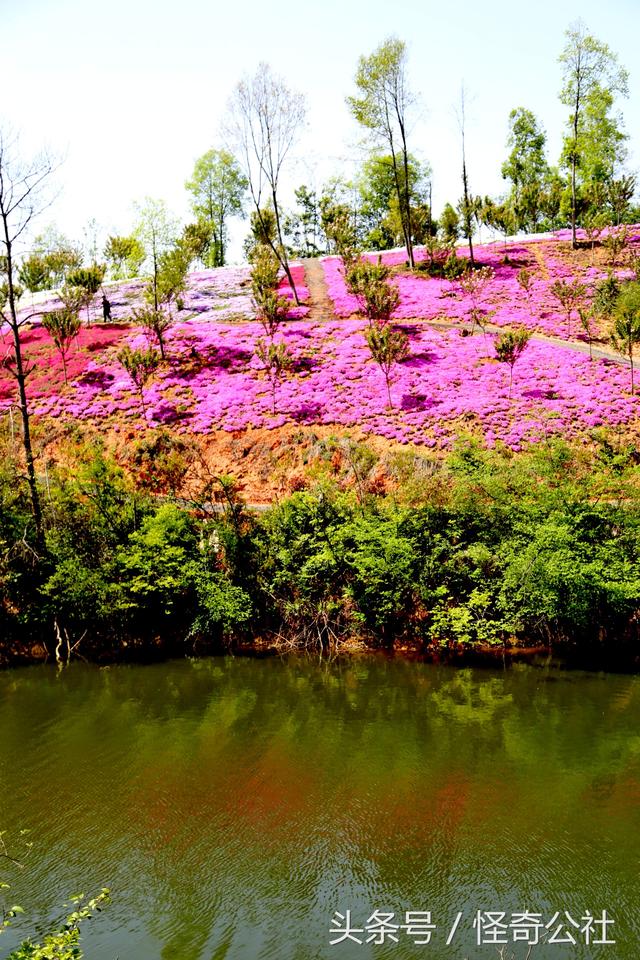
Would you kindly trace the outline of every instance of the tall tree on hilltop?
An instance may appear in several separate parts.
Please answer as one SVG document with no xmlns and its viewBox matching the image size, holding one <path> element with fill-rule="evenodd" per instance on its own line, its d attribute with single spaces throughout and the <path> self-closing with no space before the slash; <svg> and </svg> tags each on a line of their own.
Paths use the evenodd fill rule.
<svg viewBox="0 0 640 960">
<path fill-rule="evenodd" d="M 474 222 L 478 217 L 482 204 L 481 197 L 473 197 L 470 190 L 467 164 L 466 159 L 466 105 L 465 90 L 463 84 L 460 95 L 460 108 L 457 116 L 461 136 L 462 158 L 462 172 L 463 194 L 458 204 L 458 210 L 461 219 L 464 235 L 469 245 L 471 266 L 475 264 L 473 245 Z"/>
<path fill-rule="evenodd" d="M 501 169 L 503 178 L 511 182 L 511 192 L 509 202 L 514 214 L 517 230 L 535 230 L 541 217 L 541 209 L 545 188 L 552 176 L 545 155 L 546 135 L 531 110 L 520 107 L 511 111 L 509 118 L 509 132 L 507 143 L 510 152 Z"/>
<path fill-rule="evenodd" d="M 415 100 L 407 88 L 406 67 L 406 44 L 397 38 L 391 37 L 386 40 L 368 57 L 360 56 L 355 80 L 360 96 L 348 97 L 347 102 L 356 121 L 368 130 L 373 140 L 387 148 L 391 157 L 396 192 L 405 245 L 410 266 L 414 267 L 411 182 L 409 169 L 410 163 L 407 141 L 407 114 Z"/>
<path fill-rule="evenodd" d="M 291 238 L 290 249 L 293 255 L 297 255 L 305 257 L 315 257 L 319 255 L 322 248 L 326 248 L 326 239 L 322 232 L 320 203 L 316 191 L 303 184 L 294 191 L 297 207 L 286 219 L 285 233 Z"/>
<path fill-rule="evenodd" d="M 7 324 L 11 333 L 13 354 L 10 368 L 16 380 L 22 428 L 22 436 L 37 544 L 41 553 L 44 549 L 44 531 L 41 505 L 36 476 L 30 425 L 30 415 L 26 391 L 26 380 L 29 372 L 24 360 L 20 335 L 21 328 L 30 317 L 18 314 L 18 303 L 21 293 L 16 280 L 18 265 L 19 246 L 34 219 L 50 204 L 45 194 L 47 182 L 55 168 L 55 163 L 50 155 L 43 153 L 26 162 L 19 157 L 17 137 L 0 129 L 0 249 L 2 253 L 0 260 L 0 320 Z"/>
<path fill-rule="evenodd" d="M 151 278 L 153 307 L 157 311 L 159 306 L 158 285 L 161 257 L 175 241 L 178 230 L 178 223 L 168 212 L 164 201 L 146 197 L 141 204 L 136 204 L 137 222 L 133 235 L 138 239 L 144 248 L 148 263 L 148 271 Z"/>
<path fill-rule="evenodd" d="M 363 164 L 357 183 L 360 196 L 360 216 L 366 231 L 363 241 L 364 249 L 386 249 L 404 241 L 403 215 L 399 205 L 395 184 L 396 180 L 392 155 L 374 152 Z M 411 155 L 408 159 L 409 187 L 412 200 L 411 208 L 412 242 L 422 243 L 430 228 L 431 216 L 429 197 L 431 170 L 428 164 L 422 164 Z M 404 167 L 401 172 L 402 195 L 404 195 Z"/>
<path fill-rule="evenodd" d="M 628 91 L 628 75 L 626 70 L 618 64 L 617 57 L 608 46 L 587 33 L 584 24 L 579 21 L 569 27 L 565 33 L 566 43 L 560 57 L 563 84 L 560 93 L 560 101 L 571 110 L 568 122 L 569 129 L 565 138 L 563 158 L 570 171 L 571 185 L 571 224 L 573 245 L 576 246 L 577 194 L 578 169 L 588 157 L 588 145 L 589 139 L 593 142 L 593 125 L 600 130 L 608 112 L 616 93 L 626 96 Z"/>
<path fill-rule="evenodd" d="M 300 302 L 289 264 L 283 233 L 283 226 L 279 196 L 280 179 L 285 162 L 305 122 L 306 110 L 304 96 L 290 90 L 282 79 L 274 74 L 268 64 L 261 62 L 254 77 L 240 81 L 229 102 L 226 127 L 229 138 L 234 144 L 247 179 L 256 215 L 260 220 L 264 208 L 269 200 L 275 217 L 276 238 L 268 241 L 287 276 L 297 304 Z"/>
<path fill-rule="evenodd" d="M 184 184 L 191 195 L 192 210 L 198 221 L 206 223 L 210 231 L 211 243 L 207 258 L 208 265 L 215 267 L 224 265 L 227 239 L 227 219 L 231 216 L 243 214 L 243 202 L 248 186 L 247 179 L 232 154 L 223 149 L 211 149 L 196 161 L 191 179 Z"/>
</svg>

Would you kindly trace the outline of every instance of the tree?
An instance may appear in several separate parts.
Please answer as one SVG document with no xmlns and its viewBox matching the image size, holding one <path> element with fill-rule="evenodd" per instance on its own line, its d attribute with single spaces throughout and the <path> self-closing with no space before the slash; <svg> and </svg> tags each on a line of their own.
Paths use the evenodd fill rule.
<svg viewBox="0 0 640 960">
<path fill-rule="evenodd" d="M 67 369 L 67 357 L 72 344 L 77 337 L 81 327 L 81 322 L 78 312 L 65 306 L 44 314 L 42 320 L 43 325 L 52 338 L 60 354 L 63 365 L 64 379 L 65 385 L 68 384 Z"/>
<path fill-rule="evenodd" d="M 165 335 L 171 327 L 172 319 L 166 312 L 160 309 L 156 310 L 151 305 L 133 310 L 133 321 L 144 328 L 149 336 L 155 337 L 159 346 L 161 359 L 165 361 Z"/>
<path fill-rule="evenodd" d="M 476 323 L 484 330 L 485 321 L 480 305 L 480 300 L 484 295 L 488 287 L 495 278 L 495 272 L 491 266 L 485 266 L 478 269 L 468 269 L 459 277 L 458 281 L 463 295 L 470 298 L 472 302 L 471 314 L 472 320 L 472 332 Z"/>
<path fill-rule="evenodd" d="M 512 393 L 513 371 L 515 364 L 524 351 L 532 335 L 531 331 L 522 328 L 517 330 L 510 330 L 506 331 L 498 337 L 495 343 L 495 348 L 496 358 L 499 362 L 508 363 L 510 370 L 509 395 L 510 400 Z"/>
<path fill-rule="evenodd" d="M 636 177 L 633 175 L 623 175 L 609 181 L 605 186 L 606 199 L 614 224 L 617 225 L 621 224 L 629 214 L 630 203 L 633 198 L 636 187 Z"/>
<path fill-rule="evenodd" d="M 491 229 L 502 233 L 504 240 L 504 262 L 509 263 L 507 238 L 517 230 L 517 219 L 514 208 L 509 199 L 496 200 L 486 197 L 479 211 L 480 219 Z"/>
<path fill-rule="evenodd" d="M 294 191 L 298 209 L 286 219 L 285 233 L 292 238 L 291 251 L 293 256 L 314 257 L 320 253 L 323 242 L 321 219 L 321 211 L 316 191 L 309 189 L 306 185 L 302 185 Z"/>
<path fill-rule="evenodd" d="M 389 409 L 393 407 L 390 390 L 391 380 L 391 373 L 394 366 L 407 358 L 410 352 L 408 335 L 403 331 L 395 329 L 389 324 L 380 325 L 372 323 L 365 332 L 365 336 L 372 358 L 382 370 L 385 380 L 387 390 Z"/>
<path fill-rule="evenodd" d="M 192 249 L 189 242 L 181 238 L 170 248 L 159 256 L 155 288 L 150 284 L 145 294 L 148 300 L 153 302 L 170 310 L 172 306 L 186 289 L 188 273 L 192 258 Z"/>
<path fill-rule="evenodd" d="M 439 219 L 440 229 L 444 243 L 451 246 L 455 244 L 460 234 L 460 218 L 458 213 L 450 203 L 446 203 L 442 213 Z"/>
<path fill-rule="evenodd" d="M 393 36 L 386 40 L 368 57 L 360 56 L 355 80 L 360 96 L 348 97 L 347 103 L 356 121 L 368 130 L 374 141 L 388 149 L 391 157 L 395 188 L 404 239 L 410 266 L 414 268 L 412 213 L 412 203 L 407 136 L 408 113 L 413 103 L 413 98 L 407 87 L 406 66 L 406 44 Z"/>
<path fill-rule="evenodd" d="M 357 181 L 360 197 L 360 214 L 366 234 L 362 241 L 365 249 L 387 249 L 404 241 L 404 233 L 402 211 L 399 205 L 393 159 L 391 155 L 374 152 L 365 162 Z M 412 201 L 411 208 L 412 242 L 421 243 L 430 231 L 431 218 L 430 197 L 430 185 L 431 170 L 428 164 L 421 164 L 411 154 L 408 159 L 409 188 Z M 404 167 L 400 167 L 399 176 L 402 197 L 405 191 Z"/>
<path fill-rule="evenodd" d="M 390 269 L 387 265 L 380 263 L 374 264 L 364 258 L 354 263 L 346 273 L 346 283 L 348 291 L 358 299 L 361 310 L 367 318 L 370 326 L 375 325 L 381 326 L 389 324 L 393 313 L 400 303 L 400 294 L 397 286 L 389 281 L 390 277 Z"/>
<path fill-rule="evenodd" d="M 153 375 L 159 363 L 159 357 L 156 351 L 151 348 L 144 350 L 132 350 L 129 346 L 125 346 L 117 353 L 117 359 L 127 372 L 138 392 L 143 415 L 147 419 L 146 407 L 144 397 L 144 388 Z"/>
<path fill-rule="evenodd" d="M 263 366 L 271 383 L 272 395 L 273 413 L 276 414 L 277 410 L 276 400 L 277 396 L 277 388 L 286 374 L 292 366 L 293 358 L 290 351 L 285 343 L 276 343 L 272 339 L 267 342 L 261 337 L 256 342 L 256 354 Z"/>
<path fill-rule="evenodd" d="M 541 216 L 541 200 L 545 186 L 550 176 L 550 170 L 545 155 L 546 135 L 531 110 L 520 107 L 511 111 L 509 118 L 509 133 L 507 143 L 510 152 L 501 169 L 503 178 L 511 182 L 511 192 L 508 203 L 514 212 L 516 230 L 536 230 Z"/>
<path fill-rule="evenodd" d="M 90 324 L 90 308 L 93 298 L 100 288 L 103 281 L 106 270 L 106 265 L 97 265 L 95 263 L 88 267 L 81 267 L 69 273 L 67 277 L 67 282 L 71 287 L 81 288 L 86 291 L 87 324 Z"/>
<path fill-rule="evenodd" d="M 611 335 L 611 342 L 615 349 L 629 358 L 631 377 L 631 393 L 634 394 L 634 354 L 635 348 L 640 341 L 640 283 L 636 281 L 628 283 L 624 286 L 617 300 L 614 310 L 614 323 Z"/>
<path fill-rule="evenodd" d="M 46 289 L 54 289 L 64 283 L 66 275 L 70 272 L 81 267 L 83 258 L 81 250 L 54 226 L 50 225 L 43 233 L 36 236 L 33 242 L 31 251 L 32 255 L 42 258 L 48 273 L 48 281 Z"/>
<path fill-rule="evenodd" d="M 259 211 L 252 211 L 249 218 L 250 226 L 250 233 L 245 239 L 243 246 L 247 260 L 251 263 L 264 247 L 268 247 L 280 268 L 280 261 L 273 247 L 277 244 L 277 235 L 275 215 L 272 207 L 268 204 Z"/>
<path fill-rule="evenodd" d="M 616 171 L 624 164 L 627 158 L 626 142 L 629 138 L 622 128 L 622 118 L 611 114 L 615 99 L 611 90 L 602 88 L 598 85 L 585 103 L 580 162 L 580 177 L 583 185 L 597 184 L 603 186 L 607 185 L 614 179 Z"/>
<path fill-rule="evenodd" d="M 592 345 L 594 337 L 596 332 L 594 327 L 595 315 L 593 309 L 586 309 L 579 306 L 578 311 L 581 326 L 586 336 L 589 346 L 589 356 L 591 361 L 593 360 Z"/>
<path fill-rule="evenodd" d="M 34 253 L 22 261 L 18 273 L 19 282 L 29 291 L 33 293 L 49 289 L 50 279 L 50 272 L 45 259 L 42 255 Z"/>
<path fill-rule="evenodd" d="M 134 232 L 134 236 L 142 245 L 149 263 L 152 291 L 153 309 L 158 310 L 158 277 L 161 255 L 168 250 L 178 231 L 177 222 L 169 215 L 164 201 L 146 197 L 142 204 L 136 204 L 137 222 Z"/>
<path fill-rule="evenodd" d="M 577 279 L 571 281 L 563 279 L 557 279 L 550 287 L 551 293 L 556 297 L 565 313 L 567 320 L 567 336 L 571 337 L 571 327 L 572 315 L 580 306 L 584 302 L 587 292 L 586 286 Z"/>
<path fill-rule="evenodd" d="M 603 239 L 603 245 L 607 250 L 609 254 L 609 262 L 610 266 L 616 266 L 618 258 L 629 244 L 629 234 L 626 224 L 609 231 Z"/>
<path fill-rule="evenodd" d="M 84 241 L 84 248 L 90 263 L 96 265 L 98 257 L 98 236 L 101 231 L 101 228 L 96 219 L 92 217 L 88 220 L 83 229 Z"/>
<path fill-rule="evenodd" d="M 18 314 L 18 303 L 21 291 L 16 282 L 18 251 L 19 244 L 37 216 L 48 205 L 44 190 L 55 167 L 54 160 L 44 152 L 25 162 L 19 157 L 17 138 L 0 129 L 0 240 L 3 250 L 0 281 L 0 318 L 10 329 L 13 345 L 14 374 L 18 390 L 18 400 L 22 425 L 22 436 L 37 544 L 42 553 L 45 547 L 41 505 L 36 476 L 30 425 L 30 415 L 26 391 L 26 380 L 28 373 L 25 367 L 20 336 L 21 329 L 30 317 Z"/>
<path fill-rule="evenodd" d="M 529 308 L 532 318 L 534 318 L 534 315 L 532 307 L 532 301 L 534 286 L 534 276 L 533 272 L 524 267 L 517 272 L 516 279 L 518 284 L 527 297 Z"/>
<path fill-rule="evenodd" d="M 460 108 L 458 115 L 458 121 L 461 135 L 463 195 L 459 202 L 458 207 L 462 223 L 464 235 L 469 245 L 471 266 L 475 265 L 473 246 L 474 221 L 478 216 L 482 202 L 480 197 L 473 197 L 470 191 L 466 158 L 465 121 L 465 93 L 464 85 L 461 89 Z"/>
<path fill-rule="evenodd" d="M 268 337 L 272 340 L 278 328 L 287 315 L 290 309 L 290 302 L 287 298 L 279 296 L 278 292 L 279 278 L 279 263 L 271 248 L 262 244 L 254 254 L 251 275 L 252 292 L 257 318 L 264 328 Z"/>
<path fill-rule="evenodd" d="M 321 217 L 322 227 L 327 238 L 329 248 L 342 258 L 343 268 L 346 275 L 351 267 L 356 263 L 360 255 L 358 234 L 352 208 L 346 202 L 324 195 L 321 201 Z"/>
<path fill-rule="evenodd" d="M 145 250 L 137 236 L 118 236 L 110 235 L 103 250 L 103 255 L 111 267 L 112 278 L 118 280 L 132 278 L 137 276 L 146 256 Z"/>
<path fill-rule="evenodd" d="M 571 224 L 573 245 L 576 246 L 577 192 L 578 167 L 589 157 L 590 142 L 593 155 L 593 138 L 597 130 L 602 128 L 603 121 L 616 93 L 626 95 L 628 75 L 608 46 L 587 33 L 583 22 L 576 22 L 565 31 L 566 43 L 558 61 L 562 64 L 562 86 L 559 98 L 563 104 L 571 109 L 563 153 L 564 160 L 570 170 L 571 184 Z"/>
<path fill-rule="evenodd" d="M 282 217 L 279 199 L 280 180 L 284 164 L 304 123 L 306 110 L 303 96 L 291 91 L 281 78 L 277 77 L 266 63 L 261 63 L 253 78 L 240 81 L 229 103 L 227 127 L 229 135 L 238 150 L 258 220 L 262 220 L 262 210 L 266 200 L 270 201 L 275 218 L 276 238 L 268 241 L 286 274 L 297 304 L 300 302 L 291 271 L 284 241 Z"/>
<path fill-rule="evenodd" d="M 192 209 L 197 221 L 205 223 L 209 230 L 211 241 L 206 261 L 210 267 L 224 266 L 227 240 L 227 221 L 229 217 L 242 215 L 244 198 L 248 187 L 247 179 L 232 154 L 223 149 L 210 149 L 196 161 L 191 179 L 185 183 L 185 187 L 192 196 Z"/>
</svg>

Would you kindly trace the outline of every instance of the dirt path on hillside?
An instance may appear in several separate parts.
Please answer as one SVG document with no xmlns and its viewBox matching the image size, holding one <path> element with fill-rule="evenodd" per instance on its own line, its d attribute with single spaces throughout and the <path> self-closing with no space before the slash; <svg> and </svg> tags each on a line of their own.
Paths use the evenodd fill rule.
<svg viewBox="0 0 640 960">
<path fill-rule="evenodd" d="M 322 266 L 319 258 L 301 260 L 304 267 L 306 285 L 309 291 L 309 311 L 308 319 L 317 322 L 325 322 L 335 319 L 333 303 L 328 294 Z"/>
</svg>

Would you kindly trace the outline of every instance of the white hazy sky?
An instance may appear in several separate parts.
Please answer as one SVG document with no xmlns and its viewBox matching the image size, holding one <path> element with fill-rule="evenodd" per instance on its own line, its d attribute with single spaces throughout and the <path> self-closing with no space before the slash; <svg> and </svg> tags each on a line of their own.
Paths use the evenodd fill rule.
<svg viewBox="0 0 640 960">
<path fill-rule="evenodd" d="M 472 191 L 499 194 L 509 111 L 518 105 L 533 109 L 547 131 L 550 160 L 557 161 L 566 112 L 559 102 L 560 70 L 557 61 L 566 27 L 581 16 L 590 32 L 608 44 L 630 72 L 630 98 L 621 104 L 630 138 L 631 167 L 640 166 L 640 69 L 635 69 L 640 23 L 640 0 L 538 0 L 534 3 L 424 0 L 324 0 L 312 4 L 290 0 L 225 0 L 0 0 L 0 68 L 3 74 L 0 121 L 21 129 L 23 154 L 45 144 L 66 158 L 56 177 L 62 193 L 40 225 L 53 221 L 78 240 L 87 221 L 95 217 L 103 232 L 128 232 L 133 222 L 132 202 L 148 195 L 164 198 L 175 215 L 187 218 L 189 201 L 183 186 L 196 158 L 211 147 L 221 145 L 219 129 L 229 95 L 239 79 L 264 59 L 308 100 L 308 125 L 287 181 L 290 188 L 303 182 L 316 187 L 332 173 L 350 174 L 360 156 L 359 133 L 345 106 L 360 53 L 369 53 L 387 36 L 393 33 L 408 43 L 410 86 L 421 98 L 411 133 L 410 150 L 433 165 L 434 210 L 460 195 L 459 135 L 453 110 L 463 81 L 467 92 L 467 149 Z M 234 250 L 246 227 L 236 226 Z"/>
</svg>

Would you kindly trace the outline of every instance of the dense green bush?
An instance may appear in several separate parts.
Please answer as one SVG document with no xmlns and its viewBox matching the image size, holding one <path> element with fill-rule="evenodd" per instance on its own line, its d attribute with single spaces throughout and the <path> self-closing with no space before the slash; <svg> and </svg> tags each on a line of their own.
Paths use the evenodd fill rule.
<svg viewBox="0 0 640 960">
<path fill-rule="evenodd" d="M 0 472 L 0 654 L 25 641 L 45 643 L 51 653 L 63 640 L 63 657 L 78 643 L 84 656 L 117 655 L 125 645 L 132 649 L 193 650 L 193 643 L 226 644 L 239 638 L 274 637 L 302 645 L 329 646 L 334 640 L 357 636 L 374 645 L 389 645 L 398 639 L 434 646 L 568 643 L 579 649 L 624 646 L 634 656 L 640 600 L 640 499 L 636 453 L 604 437 L 589 451 L 555 440 L 519 456 L 508 450 L 488 451 L 471 441 L 461 442 L 453 453 L 421 473 L 419 491 L 405 470 L 392 495 L 374 495 L 364 482 L 345 484 L 328 460 L 310 489 L 295 494 L 258 517 L 244 512 L 228 477 L 209 482 L 207 498 L 222 490 L 214 511 L 142 492 L 98 446 L 75 451 L 74 467 L 50 473 L 45 515 L 47 555 L 35 553 L 34 533 L 17 463 L 6 456 Z"/>
</svg>

